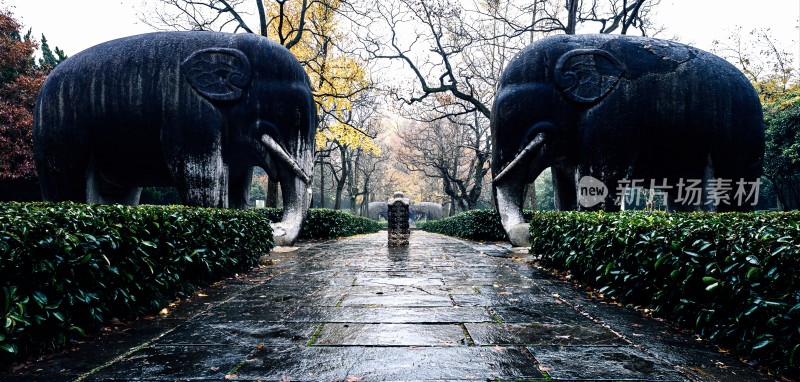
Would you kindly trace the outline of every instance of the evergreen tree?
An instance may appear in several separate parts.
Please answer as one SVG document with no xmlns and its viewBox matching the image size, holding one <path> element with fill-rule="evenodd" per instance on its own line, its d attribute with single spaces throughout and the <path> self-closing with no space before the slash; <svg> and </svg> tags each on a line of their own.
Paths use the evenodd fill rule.
<svg viewBox="0 0 800 382">
<path fill-rule="evenodd" d="M 46 38 L 44 34 L 42 34 L 41 45 L 42 57 L 39 61 L 39 68 L 48 72 L 52 70 L 57 65 L 61 62 L 65 60 L 67 57 L 65 53 L 57 47 L 55 49 L 55 54 L 50 48 Z"/>
<path fill-rule="evenodd" d="M 766 104 L 764 108 L 765 112 L 766 144 L 764 163 L 764 176 L 775 186 L 775 190 L 783 210 L 800 209 L 800 88 L 786 93 L 774 102 Z"/>
</svg>

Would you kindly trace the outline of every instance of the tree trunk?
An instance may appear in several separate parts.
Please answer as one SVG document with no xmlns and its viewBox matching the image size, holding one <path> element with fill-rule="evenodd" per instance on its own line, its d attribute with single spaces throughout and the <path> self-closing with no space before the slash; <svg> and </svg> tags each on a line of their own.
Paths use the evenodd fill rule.
<svg viewBox="0 0 800 382">
<path fill-rule="evenodd" d="M 346 171 L 346 166 L 343 165 L 342 170 L 342 178 L 337 179 L 334 205 L 333 209 L 337 210 L 341 209 L 343 192 L 347 182 L 348 175 Z"/>
<path fill-rule="evenodd" d="M 621 33 L 623 35 L 627 34 L 628 28 L 631 26 L 638 16 L 638 13 L 645 0 L 638 0 L 635 4 L 633 9 L 629 18 L 627 18 L 627 13 L 624 14 L 623 27 Z M 625 6 L 628 4 L 625 1 L 623 8 L 623 12 L 627 12 Z"/>
<path fill-rule="evenodd" d="M 324 164 L 321 160 L 320 163 L 320 195 L 319 208 L 325 208 L 325 183 Z"/>
<path fill-rule="evenodd" d="M 565 31 L 566 34 L 576 34 L 577 18 L 578 4 L 578 0 L 567 0 L 568 19 Z"/>
<path fill-rule="evenodd" d="M 368 206 L 370 201 L 370 193 L 368 185 L 369 178 L 365 179 L 364 189 L 362 201 L 360 208 L 359 215 L 362 216 L 366 217 L 367 215 Z"/>
<path fill-rule="evenodd" d="M 334 209 L 337 210 L 341 209 L 342 200 L 342 196 L 345 186 L 347 186 L 350 175 L 351 177 L 350 159 L 347 153 L 347 149 L 345 146 L 339 145 L 339 149 L 341 161 L 341 177 L 336 177 L 336 192 L 335 196 Z"/>
<path fill-rule="evenodd" d="M 350 169 L 349 186 L 349 192 L 350 206 L 349 206 L 351 214 L 355 215 L 358 213 L 357 200 L 358 196 L 362 194 L 358 191 L 359 174 L 358 170 L 361 157 L 361 151 L 356 149 L 355 159 L 351 154 L 351 163 L 352 164 L 348 165 Z"/>
<path fill-rule="evenodd" d="M 334 205 L 333 209 L 338 210 L 341 208 L 341 201 L 343 190 L 343 185 L 340 187 L 337 183 L 337 187 L 336 189 Z"/>
</svg>

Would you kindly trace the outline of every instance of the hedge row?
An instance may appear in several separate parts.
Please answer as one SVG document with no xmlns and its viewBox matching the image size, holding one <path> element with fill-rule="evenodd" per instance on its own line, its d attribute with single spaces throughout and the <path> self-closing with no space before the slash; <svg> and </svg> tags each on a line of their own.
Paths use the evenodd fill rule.
<svg viewBox="0 0 800 382">
<path fill-rule="evenodd" d="M 381 228 L 380 223 L 363 217 L 332 209 L 316 208 L 311 208 L 308 212 L 302 229 L 299 236 L 300 239 L 330 239 L 341 237 L 378 232 Z M 265 209 L 257 209 L 269 219 L 274 222 L 280 221 L 282 214 L 282 208 L 263 208 Z"/>
<path fill-rule="evenodd" d="M 0 203 L 0 363 L 61 348 L 74 336 L 98 330 L 105 320 L 152 314 L 157 312 L 179 293 L 190 294 L 199 287 L 236 271 L 257 265 L 260 255 L 268 253 L 273 246 L 270 221 L 259 213 L 250 211 L 177 207 L 135 207 L 91 205 L 71 203 Z"/>
<path fill-rule="evenodd" d="M 575 276 L 600 288 L 601 292 L 615 297 L 624 302 L 646 307 L 674 322 L 696 328 L 699 333 L 720 345 L 781 372 L 797 376 L 800 365 L 800 213 L 743 213 L 697 214 L 545 212 L 535 214 L 531 224 L 532 244 L 531 252 L 543 256 L 544 265 L 568 270 Z"/>
<path fill-rule="evenodd" d="M 452 217 L 445 218 L 440 220 L 417 223 L 418 228 L 426 231 L 478 241 L 504 241 L 509 239 L 502 226 L 499 213 L 495 210 L 470 210 Z M 529 221 L 533 211 L 525 210 L 523 214 L 526 221 Z"/>
</svg>

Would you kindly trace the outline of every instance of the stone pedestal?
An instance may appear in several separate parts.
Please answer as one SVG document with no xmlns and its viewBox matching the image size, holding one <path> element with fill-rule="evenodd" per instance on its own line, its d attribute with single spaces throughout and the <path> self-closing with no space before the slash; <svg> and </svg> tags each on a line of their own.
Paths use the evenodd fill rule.
<svg viewBox="0 0 800 382">
<path fill-rule="evenodd" d="M 403 193 L 399 192 L 395 192 L 392 198 L 387 201 L 388 209 L 388 247 L 408 246 L 410 234 L 409 219 L 409 209 L 410 203 L 409 199 L 403 197 Z"/>
</svg>

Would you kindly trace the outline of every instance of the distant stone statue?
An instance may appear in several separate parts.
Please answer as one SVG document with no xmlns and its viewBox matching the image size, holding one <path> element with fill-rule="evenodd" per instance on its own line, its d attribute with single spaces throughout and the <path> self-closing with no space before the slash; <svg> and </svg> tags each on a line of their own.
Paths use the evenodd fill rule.
<svg viewBox="0 0 800 382">
<path fill-rule="evenodd" d="M 388 205 L 386 201 L 381 201 L 377 202 L 370 202 L 368 205 L 368 218 L 377 221 L 382 220 L 380 219 L 388 220 Z"/>
<path fill-rule="evenodd" d="M 44 200 L 137 205 L 142 186 L 175 186 L 184 204 L 195 206 L 246 208 L 254 165 L 262 167 L 272 179 L 278 180 L 282 188 L 284 210 L 281 222 L 272 225 L 276 244 L 285 245 L 296 239 L 310 203 L 315 135 L 318 120 L 316 107 L 307 75 L 298 61 L 287 49 L 260 35 L 196 32 L 160 32 L 127 37 L 103 43 L 76 54 L 56 67 L 42 87 L 35 107 L 33 136 L 35 160 Z"/>
<path fill-rule="evenodd" d="M 388 222 L 388 244 L 390 247 L 401 246 L 408 246 L 410 235 L 409 214 L 409 209 L 410 203 L 409 199 L 405 198 L 402 192 L 395 192 L 392 197 L 387 201 L 389 217 Z"/>
<path fill-rule="evenodd" d="M 620 189 L 626 187 L 649 187 L 655 184 L 664 194 L 668 210 L 752 210 L 752 205 L 735 201 L 739 183 L 755 184 L 761 175 L 765 141 L 761 104 L 753 86 L 737 68 L 717 56 L 686 45 L 645 37 L 599 35 L 561 35 L 542 39 L 527 47 L 508 63 L 499 81 L 491 115 L 493 187 L 503 226 L 516 245 L 528 245 L 528 226 L 523 223 L 522 208 L 525 187 L 547 168 L 552 170 L 556 208 L 560 210 L 597 209 L 616 211 L 620 209 Z M 700 199 L 686 204 L 686 192 L 695 180 Z M 709 203 L 712 196 L 718 196 L 729 202 L 715 205 Z"/>
<path fill-rule="evenodd" d="M 430 202 L 418 202 L 420 203 L 415 203 L 410 206 L 410 211 L 413 221 L 424 221 L 437 220 L 442 219 L 443 215 L 443 210 L 441 204 Z"/>
</svg>

